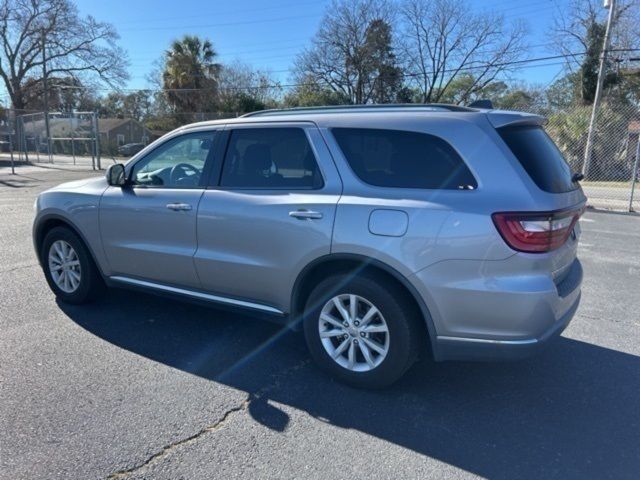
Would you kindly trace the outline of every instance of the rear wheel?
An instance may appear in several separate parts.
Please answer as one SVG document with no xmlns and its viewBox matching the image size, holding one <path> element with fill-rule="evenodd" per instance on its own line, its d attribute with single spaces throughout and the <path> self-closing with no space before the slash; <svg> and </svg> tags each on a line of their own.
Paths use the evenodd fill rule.
<svg viewBox="0 0 640 480">
<path fill-rule="evenodd" d="M 324 279 L 312 292 L 307 302 L 305 313 L 304 328 L 305 337 L 311 354 L 320 367 L 340 380 L 353 386 L 369 388 L 382 388 L 390 385 L 399 379 L 417 358 L 420 330 L 417 326 L 418 320 L 412 310 L 406 307 L 406 295 L 398 288 L 381 285 L 381 281 L 373 276 L 364 276 L 351 279 L 341 276 Z"/>
<path fill-rule="evenodd" d="M 46 234 L 41 248 L 41 259 L 46 279 L 54 294 L 64 302 L 75 304 L 82 304 L 96 299 L 104 290 L 104 283 L 86 247 L 80 238 L 72 231 L 65 227 L 55 227 Z"/>
</svg>

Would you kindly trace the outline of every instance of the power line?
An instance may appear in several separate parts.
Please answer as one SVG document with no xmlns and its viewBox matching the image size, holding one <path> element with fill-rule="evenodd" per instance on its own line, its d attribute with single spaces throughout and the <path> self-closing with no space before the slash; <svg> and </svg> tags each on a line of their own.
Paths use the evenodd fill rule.
<svg viewBox="0 0 640 480">
<path fill-rule="evenodd" d="M 543 0 L 536 2 L 530 2 L 506 7 L 499 10 L 499 12 L 502 12 L 522 9 L 526 9 L 528 8 L 546 4 L 548 5 L 553 2 L 550 0 Z M 512 0 L 506 0 L 508 1 L 502 2 L 502 4 L 512 3 Z"/>
<path fill-rule="evenodd" d="M 56 87 L 62 89 L 70 89 L 100 91 L 111 92 L 137 92 L 141 91 L 150 93 L 173 92 L 178 92 L 185 93 L 203 91 L 231 91 L 277 89 L 285 89 L 315 85 L 315 83 L 306 83 L 274 84 L 243 86 L 219 88 L 180 88 L 168 89 L 164 88 L 156 89 L 117 89 L 104 87 L 88 86 L 52 85 L 52 87 Z M 489 65 L 474 65 L 458 68 L 452 68 L 444 70 L 443 73 L 455 73 L 484 69 L 488 67 L 506 67 L 552 60 L 565 59 L 570 57 L 583 56 L 586 52 L 571 53 L 540 57 L 497 63 Z M 564 62 L 553 62 L 529 66 L 529 68 L 535 68 L 560 65 L 564 64 Z M 622 49 L 609 49 L 608 52 L 635 52 L 640 51 L 640 48 L 626 48 Z M 417 73 L 407 73 L 400 75 L 400 78 L 410 78 L 423 77 L 427 74 Z"/>
<path fill-rule="evenodd" d="M 270 51 L 276 52 L 281 51 L 281 49 L 275 48 L 277 49 L 262 49 L 250 51 L 230 53 L 223 53 L 218 56 L 221 58 L 236 58 L 240 55 L 248 53 L 256 53 Z M 526 48 L 531 49 L 535 49 L 543 47 L 548 47 L 556 45 L 555 41 L 530 45 L 526 45 Z M 285 55 L 264 56 L 260 56 L 259 60 L 277 59 L 289 57 L 292 54 L 283 54 Z M 498 53 L 502 50 L 492 50 L 490 51 L 483 51 L 475 52 L 478 54 L 487 54 Z M 287 70 L 270 71 L 270 73 L 286 73 L 291 71 L 291 69 L 285 69 Z M 282 50 L 287 49 L 299 49 L 300 45 L 293 45 L 288 47 L 284 47 Z M 136 67 L 148 66 L 148 63 L 135 63 L 130 66 L 138 66 Z M 157 60 L 162 57 L 156 57 L 152 58 L 149 58 L 149 63 Z M 147 74 L 143 76 L 135 76 L 131 78 L 146 78 Z M 143 60 L 141 57 L 136 60 Z"/>
<path fill-rule="evenodd" d="M 276 52 L 295 49 L 300 49 L 300 44 L 296 45 L 292 45 L 285 47 L 247 50 L 243 51 L 226 52 L 216 55 L 221 58 L 227 58 L 254 53 L 269 52 Z M 539 44 L 527 45 L 527 48 L 533 49 L 542 47 L 546 47 L 555 45 L 555 42 L 548 42 Z M 162 57 L 135 57 L 130 60 L 143 61 L 147 60 L 150 62 L 157 60 Z M 290 55 L 288 54 L 284 55 L 280 55 L 266 57 L 260 56 L 260 59 L 283 58 Z M 501 50 L 496 50 L 492 51 L 476 52 L 481 54 L 493 53 L 497 53 Z M 144 66 L 148 63 L 135 63 L 131 66 Z"/>
<path fill-rule="evenodd" d="M 316 15 L 305 15 L 294 17 L 281 17 L 266 19 L 238 21 L 212 24 L 194 25 L 163 27 L 149 27 L 135 30 L 156 30 L 182 28 L 201 28 L 219 26 L 225 26 L 249 24 L 269 22 L 274 22 L 293 19 L 314 17 Z M 553 8 L 553 4 L 546 7 L 531 8 L 536 6 L 549 4 L 551 0 L 545 0 L 527 4 L 513 5 L 502 8 L 500 12 L 512 11 L 513 13 L 504 17 L 507 18 L 518 15 L 520 16 L 546 9 Z M 298 47 L 294 45 L 286 45 L 282 47 L 274 49 L 263 49 L 234 52 L 225 52 L 219 55 L 222 58 L 234 58 L 238 56 L 245 56 L 248 54 L 259 53 L 267 51 L 289 51 Z M 281 55 L 272 55 L 267 57 L 261 56 L 255 60 L 276 60 L 286 58 L 294 55 L 288 54 Z M 286 3 L 276 7 L 266 7 L 257 10 L 266 10 L 285 7 Z M 552 43 L 547 43 L 531 46 L 531 48 L 543 47 L 552 45 Z M 146 66 L 146 63 L 134 63 L 130 66 L 137 67 Z M 138 57 L 134 60 L 143 62 L 147 59 L 143 57 Z M 509 0 L 498 3 L 501 4 L 508 4 L 512 2 Z M 314 4 L 325 3 L 322 1 L 307 2 Z M 154 61 L 159 57 L 149 58 L 149 61 Z M 279 43 L 291 43 L 288 41 L 278 42 Z M 290 70 L 280 71 L 284 74 Z M 524 9 L 524 11 L 515 11 Z M 137 78 L 145 78 L 138 76 Z"/>
<path fill-rule="evenodd" d="M 506 15 L 502 15 L 505 19 L 509 19 L 520 18 L 531 13 L 546 12 L 555 8 L 555 6 L 553 5 L 531 8 L 533 7 L 532 3 L 527 5 L 521 5 L 513 8 L 521 8 L 519 7 L 525 8 L 525 10 L 514 12 L 510 12 Z"/>
<path fill-rule="evenodd" d="M 292 69 L 276 70 L 272 70 L 266 69 L 264 73 L 288 73 L 292 72 Z M 487 54 L 500 53 L 502 50 L 488 50 L 486 51 L 479 51 L 475 54 Z M 553 45 L 553 43 L 542 43 L 544 44 L 528 45 L 527 48 L 535 48 Z M 567 53 L 560 56 L 567 57 L 573 57 L 578 56 L 583 54 L 575 54 Z M 260 57 L 264 59 L 275 58 L 283 58 L 288 55 L 277 55 L 279 56 L 264 57 Z M 206 75 L 191 75 L 192 78 L 202 78 L 207 77 Z M 147 75 L 143 76 L 136 76 L 132 78 L 147 78 Z M 483 68 L 486 66 L 482 65 L 480 66 L 474 66 L 471 68 Z M 529 60 L 524 60 L 524 62 L 531 61 Z M 455 72 L 455 69 L 451 70 Z"/>
<path fill-rule="evenodd" d="M 251 47 L 269 45 L 298 43 L 304 42 L 309 40 L 309 36 L 304 38 L 288 39 L 282 39 L 274 41 L 264 42 L 257 42 L 238 44 L 234 43 L 234 47 Z M 138 53 L 152 53 L 156 54 L 157 50 L 147 50 L 143 51 L 139 51 Z"/>
<path fill-rule="evenodd" d="M 206 28 L 228 26 L 244 25 L 260 23 L 265 23 L 306 18 L 319 17 L 315 14 L 310 15 L 306 15 L 287 17 L 280 17 L 264 19 L 233 21 L 208 24 L 174 25 L 166 26 L 129 28 L 119 29 L 122 31 L 140 31 L 163 30 L 174 30 L 178 28 L 190 29 L 193 28 Z M 495 12 L 499 14 L 506 11 L 524 9 L 527 11 L 521 12 L 513 12 L 513 14 L 505 15 L 505 18 L 510 18 L 532 12 L 536 12 L 544 10 L 548 10 L 554 6 L 543 7 L 531 9 L 537 5 L 549 4 L 549 0 L 545 1 L 535 2 L 523 5 L 518 5 L 507 7 Z M 174 22 L 178 19 L 193 18 L 202 18 L 205 14 L 177 17 L 170 17 L 151 19 L 147 18 L 143 21 L 125 21 L 120 23 L 124 25 L 135 25 L 137 24 L 148 25 L 150 21 L 169 21 Z M 327 3 L 324 0 L 292 3 L 253 9 L 252 12 L 279 9 L 289 6 L 301 6 L 321 4 Z M 234 13 L 239 10 L 230 10 L 223 12 L 215 12 L 216 16 L 227 13 Z M 502 3 L 512 3 L 510 1 Z"/>
<path fill-rule="evenodd" d="M 156 27 L 147 27 L 137 28 L 121 29 L 121 31 L 149 31 L 172 30 L 176 30 L 176 28 L 187 29 L 221 27 L 258 24 L 294 20 L 298 20 L 308 18 L 317 18 L 319 15 L 300 15 L 296 16 L 280 17 L 266 19 L 250 20 L 231 22 L 227 22 L 208 24 L 180 25 L 176 26 Z"/>
<path fill-rule="evenodd" d="M 205 91 L 228 91 L 251 90 L 292 88 L 313 85 L 315 85 L 307 82 L 306 83 L 275 84 L 218 88 L 205 87 L 193 88 L 129 89 L 120 89 L 120 91 L 143 91 L 151 93 L 170 92 L 181 92 L 183 93 Z M 544 61 L 563 59 L 569 57 L 585 55 L 587 52 L 578 52 L 533 58 L 497 63 L 489 65 L 475 65 L 458 68 L 452 68 L 444 70 L 443 73 L 465 72 L 490 67 L 506 67 Z M 64 89 L 83 89 L 113 91 L 119 90 L 109 88 L 74 86 L 58 86 Z M 400 78 L 413 78 L 426 76 L 424 73 L 407 73 L 400 75 Z M 537 65 L 533 65 L 528 68 L 560 65 L 565 62 L 554 62 Z"/>
<path fill-rule="evenodd" d="M 215 56 L 217 57 L 226 57 L 238 55 L 267 52 L 277 52 L 286 50 L 299 49 L 301 45 L 297 44 L 298 45 L 291 45 L 274 49 L 273 47 L 256 49 L 244 50 L 220 53 Z M 129 60 L 145 60 L 156 59 L 157 57 L 152 58 L 150 57 L 134 57 Z"/>
<path fill-rule="evenodd" d="M 260 59 L 263 60 L 273 60 L 285 58 L 289 58 L 293 55 L 291 54 L 282 54 L 278 55 L 266 56 L 261 56 Z M 232 59 L 236 58 L 240 59 L 238 55 L 232 55 L 228 54 L 230 55 L 221 56 L 221 60 L 223 58 Z M 130 66 L 147 66 L 150 64 L 148 63 L 137 63 L 133 64 L 130 64 Z"/>
<path fill-rule="evenodd" d="M 142 20 L 119 21 L 118 25 L 147 25 L 151 22 L 161 22 L 165 21 L 174 22 L 177 20 L 198 18 L 199 19 L 210 16 L 220 17 L 221 15 L 242 13 L 243 15 L 247 13 L 244 9 L 235 8 L 231 10 L 217 10 L 214 12 L 202 12 L 197 15 L 182 16 L 162 17 L 151 18 L 147 16 Z M 314 1 L 292 2 L 276 5 L 271 5 L 267 7 L 251 8 L 251 13 L 272 10 L 277 10 L 295 6 L 301 6 L 303 7 L 320 4 L 327 4 L 326 0 L 312 0 Z"/>
</svg>

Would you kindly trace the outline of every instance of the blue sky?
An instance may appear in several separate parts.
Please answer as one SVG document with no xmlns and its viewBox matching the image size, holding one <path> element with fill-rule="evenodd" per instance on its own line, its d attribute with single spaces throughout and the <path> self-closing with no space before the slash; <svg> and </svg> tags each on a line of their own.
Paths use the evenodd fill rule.
<svg viewBox="0 0 640 480">
<path fill-rule="evenodd" d="M 273 0 L 269 1 L 249 0 L 220 1 L 176 0 L 76 0 L 81 12 L 114 24 L 121 37 L 120 45 L 129 53 L 131 79 L 126 88 L 141 88 L 149 86 L 146 77 L 159 57 L 173 39 L 186 33 L 197 34 L 211 39 L 223 63 L 237 58 L 258 67 L 272 71 L 275 77 L 284 82 L 288 80 L 288 71 L 296 54 L 309 43 L 330 0 Z M 533 0 L 525 2 L 516 0 L 470 0 L 478 10 L 489 9 L 502 12 L 508 20 L 522 19 L 527 23 L 530 34 L 528 41 L 532 46 L 531 57 L 553 55 L 549 47 L 541 44 L 549 43 L 548 35 L 558 3 L 563 4 L 568 0 Z M 562 67 L 558 65 L 537 67 L 528 66 L 515 76 L 528 82 L 546 84 L 553 80 Z"/>
</svg>

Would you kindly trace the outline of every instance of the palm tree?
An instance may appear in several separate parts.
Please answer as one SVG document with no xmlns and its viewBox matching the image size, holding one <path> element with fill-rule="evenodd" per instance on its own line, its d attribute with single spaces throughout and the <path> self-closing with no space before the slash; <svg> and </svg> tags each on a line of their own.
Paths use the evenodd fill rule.
<svg viewBox="0 0 640 480">
<path fill-rule="evenodd" d="M 209 40 L 186 34 L 182 39 L 173 41 L 170 47 L 165 53 L 165 65 L 162 74 L 163 87 L 166 91 L 167 101 L 177 112 L 201 112 L 216 103 L 217 95 L 218 79 L 221 68 L 220 64 L 213 62 L 218 54 Z"/>
</svg>

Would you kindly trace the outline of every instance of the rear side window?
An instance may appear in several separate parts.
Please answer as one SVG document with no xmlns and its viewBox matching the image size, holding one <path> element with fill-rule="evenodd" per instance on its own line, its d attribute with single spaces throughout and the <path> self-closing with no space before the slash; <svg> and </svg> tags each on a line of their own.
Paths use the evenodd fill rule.
<svg viewBox="0 0 640 480">
<path fill-rule="evenodd" d="M 477 182 L 462 159 L 448 143 L 439 137 L 422 133 L 396 130 L 349 128 L 333 128 L 332 132 L 343 153 L 356 175 L 364 182 L 375 186 L 426 189 L 477 189 Z"/>
<path fill-rule="evenodd" d="M 221 185 L 225 187 L 269 189 L 322 189 L 323 181 L 313 151 L 302 128 L 247 128 L 232 130 L 222 170 Z"/>
<path fill-rule="evenodd" d="M 571 169 L 562 154 L 552 140 L 540 126 L 514 126 L 497 129 L 499 134 L 526 171 L 539 188 L 550 193 L 563 193 L 578 189 L 578 184 L 573 182 Z"/>
</svg>

